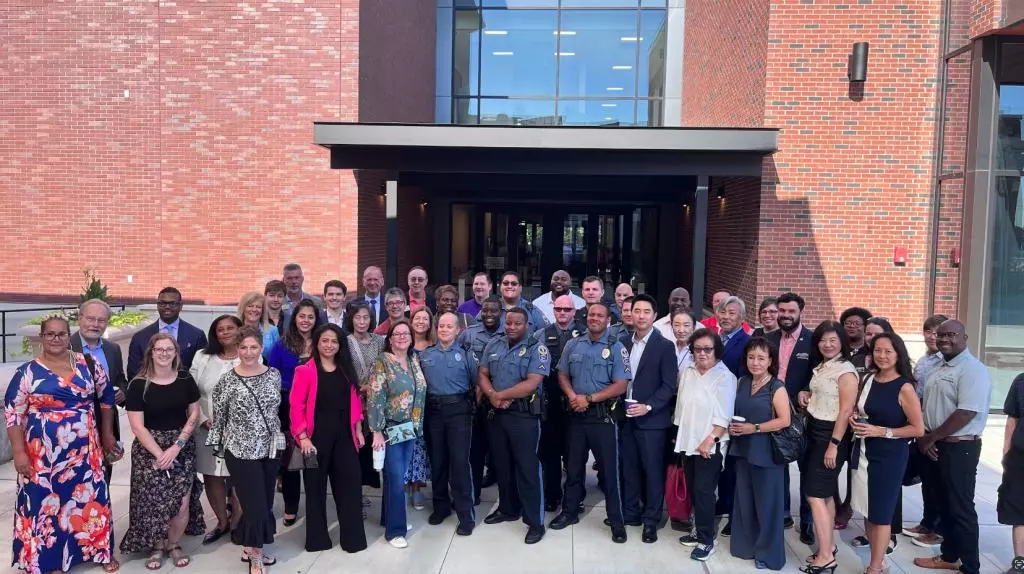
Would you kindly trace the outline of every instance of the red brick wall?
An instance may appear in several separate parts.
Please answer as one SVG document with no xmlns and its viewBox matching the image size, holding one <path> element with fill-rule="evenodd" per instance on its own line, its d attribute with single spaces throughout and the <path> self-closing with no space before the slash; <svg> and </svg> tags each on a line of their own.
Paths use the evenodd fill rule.
<svg viewBox="0 0 1024 574">
<path fill-rule="evenodd" d="M 710 308 L 713 292 L 724 290 L 743 299 L 747 307 L 748 321 L 755 319 L 758 301 L 757 295 L 758 271 L 759 217 L 761 194 L 761 183 L 759 178 L 745 177 L 712 178 L 709 193 L 709 207 L 707 253 L 707 272 L 704 305 Z M 722 192 L 723 198 L 717 197 Z"/>
<path fill-rule="evenodd" d="M 762 127 L 764 117 L 765 57 L 767 52 L 768 22 L 770 0 L 718 0 L 713 2 L 687 2 L 685 10 L 685 26 L 682 113 L 682 125 L 692 127 Z"/>
</svg>

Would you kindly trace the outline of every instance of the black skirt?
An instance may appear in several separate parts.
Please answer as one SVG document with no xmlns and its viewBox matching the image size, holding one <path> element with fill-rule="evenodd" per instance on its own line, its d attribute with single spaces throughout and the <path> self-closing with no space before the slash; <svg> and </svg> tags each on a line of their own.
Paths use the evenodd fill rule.
<svg viewBox="0 0 1024 574">
<path fill-rule="evenodd" d="M 832 498 L 838 491 L 838 478 L 843 466 L 847 461 L 850 450 L 851 434 L 847 432 L 838 448 L 835 468 L 830 469 L 825 466 L 824 461 L 825 452 L 830 444 L 835 423 L 831 421 L 823 421 L 809 416 L 807 430 L 807 446 L 801 479 L 802 488 L 806 496 L 817 498 Z"/>
<path fill-rule="evenodd" d="M 1016 448 L 1011 448 L 1002 460 L 1003 468 L 1002 481 L 998 490 L 997 509 L 997 517 L 1000 524 L 1015 526 L 1024 525 L 1024 452 Z"/>
</svg>

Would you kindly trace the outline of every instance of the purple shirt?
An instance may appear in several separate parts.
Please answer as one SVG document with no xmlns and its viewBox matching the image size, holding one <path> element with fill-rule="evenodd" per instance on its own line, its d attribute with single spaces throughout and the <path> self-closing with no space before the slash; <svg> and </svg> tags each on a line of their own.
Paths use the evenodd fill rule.
<svg viewBox="0 0 1024 574">
<path fill-rule="evenodd" d="M 458 306 L 457 311 L 461 313 L 466 313 L 472 317 L 476 318 L 482 309 L 482 305 L 477 302 L 475 298 L 472 298 L 465 301 L 465 302 Z"/>
</svg>

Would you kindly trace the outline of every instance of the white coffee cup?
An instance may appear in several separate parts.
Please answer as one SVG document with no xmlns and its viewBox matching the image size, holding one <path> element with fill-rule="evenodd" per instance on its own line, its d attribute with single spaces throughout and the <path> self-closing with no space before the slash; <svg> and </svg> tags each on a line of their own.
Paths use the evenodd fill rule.
<svg viewBox="0 0 1024 574">
<path fill-rule="evenodd" d="M 624 402 L 627 410 L 626 411 L 626 415 L 627 417 L 631 417 L 634 416 L 629 414 L 629 407 L 630 407 L 638 403 L 638 401 L 634 399 L 632 399 L 626 398 L 628 399 L 624 399 Z"/>
<path fill-rule="evenodd" d="M 743 416 L 734 415 L 731 420 L 735 423 L 741 423 L 746 422 L 746 420 Z"/>
<path fill-rule="evenodd" d="M 380 449 L 373 449 L 373 468 L 378 471 L 382 470 L 384 465 L 386 449 L 382 448 Z"/>
</svg>

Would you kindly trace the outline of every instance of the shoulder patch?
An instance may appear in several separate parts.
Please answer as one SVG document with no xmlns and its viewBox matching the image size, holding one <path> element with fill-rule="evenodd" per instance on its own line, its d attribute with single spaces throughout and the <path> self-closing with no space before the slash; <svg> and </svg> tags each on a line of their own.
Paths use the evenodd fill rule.
<svg viewBox="0 0 1024 574">
<path fill-rule="evenodd" d="M 629 354 L 625 348 L 626 347 L 621 347 L 620 350 L 621 357 L 624 369 L 626 373 L 631 373 L 631 369 L 629 357 Z"/>
<path fill-rule="evenodd" d="M 543 357 L 544 356 L 548 355 L 548 350 L 546 346 L 542 345 L 538 345 L 538 354 Z"/>
</svg>

